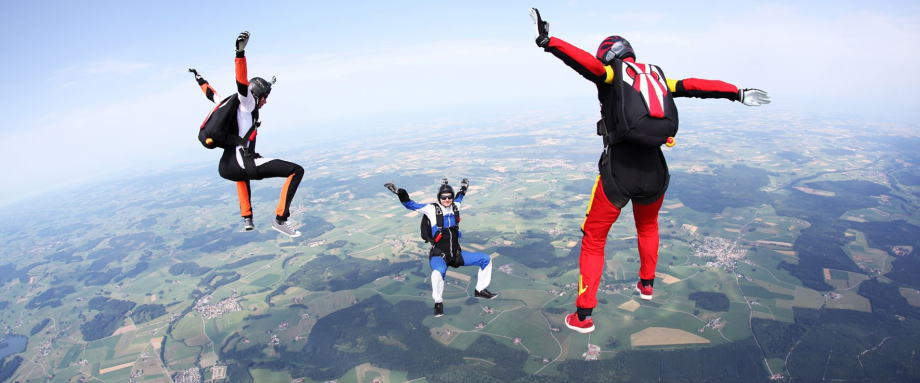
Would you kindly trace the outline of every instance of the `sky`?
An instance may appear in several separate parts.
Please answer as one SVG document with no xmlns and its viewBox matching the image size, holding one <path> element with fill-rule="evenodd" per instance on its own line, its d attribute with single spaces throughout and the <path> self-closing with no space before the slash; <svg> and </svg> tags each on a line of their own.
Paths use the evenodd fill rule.
<svg viewBox="0 0 920 383">
<path fill-rule="evenodd" d="M 5 76 L 0 102 L 9 109 L 0 128 L 6 151 L 0 207 L 11 206 L 55 190 L 107 179 L 195 167 L 216 166 L 220 152 L 204 150 L 196 140 L 198 127 L 212 106 L 203 96 L 186 68 L 195 67 L 223 96 L 233 93 L 233 44 L 240 30 L 252 32 L 246 52 L 250 76 L 279 77 L 262 115 L 259 145 L 261 153 L 333 145 L 337 142 L 372 139 L 379 134 L 419 135 L 445 126 L 483 123 L 514 115 L 598 114 L 594 86 L 534 45 L 534 27 L 527 11 L 536 5 L 550 25 L 550 33 L 592 53 L 603 38 L 614 33 L 630 39 L 640 61 L 658 64 L 670 78 L 703 77 L 768 91 L 774 103 L 751 111 L 760 114 L 783 112 L 915 124 L 920 116 L 920 102 L 914 94 L 919 85 L 920 3 L 904 1 L 742 1 L 693 2 L 523 1 L 377 1 L 179 2 L 72 1 L 0 2 L 1 71 Z M 709 100 L 679 100 L 678 107 L 742 108 L 741 104 Z"/>
</svg>

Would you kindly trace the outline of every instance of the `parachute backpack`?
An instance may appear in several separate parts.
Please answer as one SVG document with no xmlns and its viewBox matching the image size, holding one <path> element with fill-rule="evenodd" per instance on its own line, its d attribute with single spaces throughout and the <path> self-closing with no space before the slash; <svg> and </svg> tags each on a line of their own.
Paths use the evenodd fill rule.
<svg viewBox="0 0 920 383">
<path fill-rule="evenodd" d="M 238 136 L 237 125 L 238 124 L 236 115 L 240 102 L 239 98 L 234 94 L 221 101 L 208 115 L 201 125 L 198 134 L 198 139 L 205 148 L 212 149 L 219 147 L 224 148 L 233 148 L 244 143 L 242 139 Z M 255 134 L 255 127 L 254 125 L 246 135 L 250 141 Z M 253 120 L 257 122 L 257 110 Z"/>
<path fill-rule="evenodd" d="M 625 141 L 651 146 L 659 146 L 672 141 L 678 130 L 678 112 L 663 72 L 658 66 L 614 59 L 612 63 L 614 78 L 609 89 L 611 102 L 598 126 L 598 134 L 604 136 L 607 144 L 614 144 Z"/>
<path fill-rule="evenodd" d="M 431 229 L 432 227 L 431 222 L 427 215 L 422 214 L 422 219 L 420 225 L 420 230 L 421 238 L 426 242 L 434 246 L 442 237 L 441 232 L 444 228 L 444 217 L 442 207 L 437 203 L 432 203 L 435 209 L 436 219 L 436 226 L 438 229 L 434 236 L 432 236 Z M 459 225 L 460 219 L 460 214 L 458 209 L 454 203 L 452 206 L 453 213 L 456 218 L 456 221 Z"/>
<path fill-rule="evenodd" d="M 663 71 L 656 65 L 626 61 L 627 58 L 635 59 L 635 54 L 630 44 L 620 36 L 610 36 L 601 43 L 596 57 L 612 68 L 608 75 L 610 105 L 605 109 L 603 119 L 598 122 L 597 133 L 605 137 L 605 144 L 610 145 L 625 141 L 651 146 L 659 146 L 663 144 L 673 145 L 673 137 L 677 134 L 678 124 L 678 114 Z"/>
<path fill-rule="evenodd" d="M 232 148 L 254 140 L 260 123 L 258 119 L 258 108 L 253 113 L 253 125 L 241 139 L 238 135 L 238 123 L 236 113 L 241 102 L 237 95 L 231 95 L 223 100 L 211 111 L 202 124 L 199 130 L 198 139 L 205 148 L 212 149 L 217 147 L 226 148 Z M 250 80 L 250 93 L 257 99 L 266 97 L 270 94 L 272 86 L 277 82 L 277 77 L 273 76 L 270 82 L 260 77 L 255 77 Z"/>
</svg>

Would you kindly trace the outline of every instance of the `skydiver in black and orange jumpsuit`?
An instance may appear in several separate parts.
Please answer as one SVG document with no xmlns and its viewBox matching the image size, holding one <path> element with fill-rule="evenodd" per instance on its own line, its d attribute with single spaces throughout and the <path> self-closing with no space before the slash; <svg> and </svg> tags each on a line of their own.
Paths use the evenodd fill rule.
<svg viewBox="0 0 920 383">
<path fill-rule="evenodd" d="M 652 299 L 659 244 L 658 215 L 669 181 L 669 173 L 660 145 L 673 145 L 677 127 L 677 110 L 672 97 L 722 98 L 753 106 L 769 103 L 767 93 L 756 89 L 739 89 L 734 85 L 721 81 L 690 78 L 679 80 L 667 79 L 657 66 L 636 62 L 635 54 L 628 41 L 619 36 L 610 36 L 601 43 L 595 56 L 558 38 L 548 36 L 548 23 L 542 20 L 536 8 L 530 12 L 537 26 L 536 44 L 557 57 L 581 75 L 596 85 L 603 119 L 598 123 L 598 133 L 605 136 L 605 149 L 599 161 L 599 172 L 582 226 L 583 236 L 579 262 L 580 272 L 576 312 L 566 315 L 566 326 L 583 334 L 593 331 L 592 309 L 597 305 L 596 296 L 604 266 L 604 248 L 609 230 L 626 204 L 632 200 L 641 265 L 636 289 L 644 300 Z M 630 132 L 615 140 L 611 132 Z M 654 134 L 668 129 L 672 132 L 670 137 Z"/>
<path fill-rule="evenodd" d="M 304 173 L 304 169 L 299 164 L 277 159 L 265 158 L 255 152 L 256 137 L 259 124 L 259 111 L 267 102 L 274 79 L 270 82 L 260 77 L 248 78 L 245 50 L 249 37 L 249 32 L 241 32 L 236 41 L 235 75 L 238 93 L 232 97 L 239 97 L 239 108 L 234 112 L 241 144 L 225 149 L 219 164 L 219 174 L 224 178 L 236 182 L 241 213 L 246 231 L 253 230 L 254 226 L 252 217 L 250 180 L 259 180 L 264 178 L 281 177 L 287 178 L 281 191 L 272 228 L 291 237 L 297 237 L 302 234 L 287 222 L 290 214 L 290 205 Z M 207 98 L 215 104 L 219 98 L 213 87 L 193 69 L 189 69 L 195 76 L 196 80 Z M 220 102 L 218 108 L 229 101 L 229 97 Z"/>
</svg>

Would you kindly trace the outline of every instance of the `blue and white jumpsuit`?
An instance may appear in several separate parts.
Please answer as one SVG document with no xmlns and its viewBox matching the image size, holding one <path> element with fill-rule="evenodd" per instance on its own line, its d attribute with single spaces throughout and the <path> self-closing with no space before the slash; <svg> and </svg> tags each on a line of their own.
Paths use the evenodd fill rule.
<svg viewBox="0 0 920 383">
<path fill-rule="evenodd" d="M 490 256 L 482 252 L 472 252 L 460 250 L 459 241 L 461 235 L 456 217 L 453 213 L 453 207 L 441 207 L 444 228 L 441 232 L 441 238 L 435 246 L 444 252 L 460 251 L 464 262 L 464 266 L 479 266 L 475 290 L 481 291 L 487 288 L 491 281 L 492 265 Z M 441 303 L 444 286 L 444 280 L 448 266 L 441 256 L 429 257 L 429 263 L 432 270 L 431 278 L 432 294 L 435 303 Z M 431 204 L 421 204 L 411 200 L 401 203 L 408 209 L 421 212 L 426 215 L 431 223 L 432 238 L 437 237 L 438 231 L 435 207 Z M 452 203 L 459 204 L 463 200 L 465 193 L 459 192 Z"/>
</svg>

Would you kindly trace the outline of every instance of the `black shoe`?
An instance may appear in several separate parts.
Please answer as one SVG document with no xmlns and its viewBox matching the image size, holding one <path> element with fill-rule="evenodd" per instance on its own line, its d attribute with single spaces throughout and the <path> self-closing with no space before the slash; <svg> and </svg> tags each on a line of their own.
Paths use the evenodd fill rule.
<svg viewBox="0 0 920 383">
<path fill-rule="evenodd" d="M 250 217 L 244 217 L 243 220 L 243 227 L 244 231 L 250 231 L 254 230 L 254 226 L 253 219 Z"/>
<path fill-rule="evenodd" d="M 499 295 L 486 290 L 488 289 L 484 289 L 480 291 L 475 291 L 475 296 L 478 297 L 486 299 L 493 299 L 497 297 Z"/>
<path fill-rule="evenodd" d="M 439 317 L 444 315 L 443 305 L 444 304 L 439 302 L 434 304 L 434 315 L 435 317 Z"/>
</svg>

